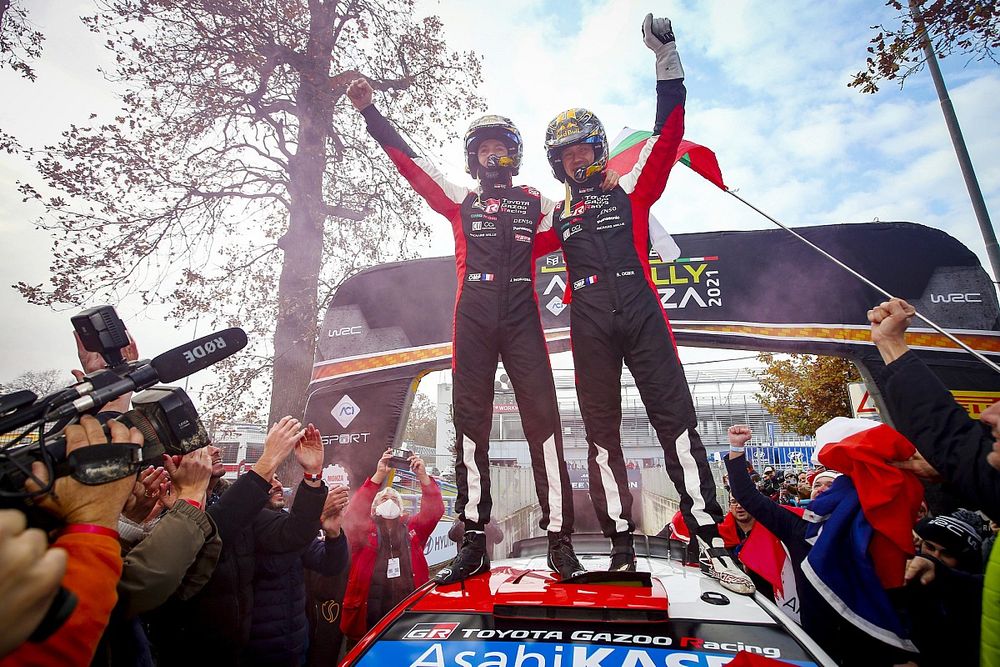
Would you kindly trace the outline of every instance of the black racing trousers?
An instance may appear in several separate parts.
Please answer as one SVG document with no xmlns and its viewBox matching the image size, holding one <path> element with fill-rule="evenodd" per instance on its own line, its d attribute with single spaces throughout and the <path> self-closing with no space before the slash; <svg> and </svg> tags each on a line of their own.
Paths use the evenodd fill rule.
<svg viewBox="0 0 1000 667">
<path fill-rule="evenodd" d="M 590 493 L 602 531 L 606 536 L 633 531 L 632 505 L 621 442 L 621 370 L 623 361 L 632 373 L 649 419 L 663 448 L 667 473 L 680 494 L 680 509 L 687 525 L 706 542 L 718 535 L 717 524 L 723 520 L 705 450 L 696 428 L 697 421 L 693 403 L 665 315 L 655 294 L 641 279 L 628 281 L 627 299 L 620 297 L 612 308 L 606 284 L 598 283 L 575 291 L 571 311 L 571 337 L 578 399 L 587 434 Z"/>
<path fill-rule="evenodd" d="M 571 486 L 563 452 L 562 433 L 551 366 L 533 288 L 530 284 L 511 286 L 504 300 L 496 295 L 498 285 L 465 285 L 456 308 L 453 348 L 453 403 L 456 434 L 456 480 L 458 491 L 456 510 L 462 521 L 485 524 L 490 521 L 492 506 L 489 460 L 489 444 L 492 421 L 495 376 L 499 357 L 512 384 L 529 450 L 536 490 L 542 514 L 540 528 L 554 532 L 572 532 L 574 518 Z"/>
</svg>

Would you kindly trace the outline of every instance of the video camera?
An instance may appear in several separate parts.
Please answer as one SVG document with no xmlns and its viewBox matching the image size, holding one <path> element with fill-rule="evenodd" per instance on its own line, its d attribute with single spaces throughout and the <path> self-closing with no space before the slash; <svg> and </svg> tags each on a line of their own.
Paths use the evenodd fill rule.
<svg viewBox="0 0 1000 667">
<path fill-rule="evenodd" d="M 148 360 L 127 362 L 120 351 L 130 343 L 124 324 L 111 306 L 99 306 L 70 318 L 85 350 L 101 354 L 108 367 L 89 374 L 81 382 L 41 398 L 27 390 L 0 396 L 0 506 L 15 506 L 32 496 L 49 492 L 55 478 L 69 475 L 81 483 L 97 485 L 132 475 L 149 463 L 160 464 L 163 454 L 182 455 L 208 445 L 208 436 L 188 395 L 178 387 L 152 387 L 159 382 L 173 382 L 224 359 L 246 346 L 247 338 L 242 329 L 232 328 L 200 338 Z M 144 446 L 116 443 L 94 447 L 79 448 L 67 455 L 63 429 L 84 414 L 96 413 L 108 402 L 134 391 L 140 391 L 132 399 L 133 408 L 115 419 L 128 426 L 138 428 L 144 435 Z M 34 494 L 24 491 L 24 483 L 31 475 L 31 463 L 42 461 L 48 470 L 49 485 Z"/>
</svg>

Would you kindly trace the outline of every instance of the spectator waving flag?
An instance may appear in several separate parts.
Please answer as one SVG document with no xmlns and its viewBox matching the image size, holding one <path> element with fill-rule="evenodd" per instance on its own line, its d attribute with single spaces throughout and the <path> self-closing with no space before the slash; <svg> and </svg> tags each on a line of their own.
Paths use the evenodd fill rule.
<svg viewBox="0 0 1000 667">
<path fill-rule="evenodd" d="M 609 157 L 608 167 L 622 174 L 629 173 L 635 164 L 646 140 L 652 136 L 651 132 L 624 128 L 611 143 L 612 148 Z M 710 149 L 682 139 L 677 152 L 675 162 L 681 162 L 720 188 L 726 190 L 716 156 Z M 668 262 L 680 257 L 680 249 L 652 214 L 649 217 L 649 228 L 650 242 L 663 261 Z"/>
<path fill-rule="evenodd" d="M 886 425 L 869 420 L 839 417 L 817 429 L 818 458 L 827 468 L 843 471 L 831 487 L 812 501 L 803 517 L 813 523 L 807 531 L 807 539 L 814 545 L 802 567 L 804 575 L 832 606 L 848 621 L 887 644 L 909 651 L 915 650 L 884 589 L 902 585 L 906 558 L 912 554 L 912 540 L 908 537 L 923 495 L 922 486 L 913 474 L 894 467 L 888 462 L 908 459 L 916 450 L 903 436 Z"/>
</svg>

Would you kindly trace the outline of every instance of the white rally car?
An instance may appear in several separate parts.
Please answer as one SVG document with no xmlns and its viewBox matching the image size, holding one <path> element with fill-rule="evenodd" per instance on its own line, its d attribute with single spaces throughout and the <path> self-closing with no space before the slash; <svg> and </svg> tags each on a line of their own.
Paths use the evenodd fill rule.
<svg viewBox="0 0 1000 667">
<path fill-rule="evenodd" d="M 714 667 L 727 664 L 741 652 L 794 665 L 835 665 L 829 656 L 765 597 L 734 595 L 695 567 L 683 565 L 663 538 L 636 536 L 639 573 L 613 576 L 607 573 L 609 541 L 598 535 L 573 535 L 574 546 L 584 566 L 593 573 L 592 580 L 565 584 L 545 566 L 546 538 L 535 538 L 515 544 L 512 558 L 494 561 L 492 571 L 450 586 L 425 585 L 400 604 L 347 655 L 342 665 L 365 667 Z"/>
</svg>

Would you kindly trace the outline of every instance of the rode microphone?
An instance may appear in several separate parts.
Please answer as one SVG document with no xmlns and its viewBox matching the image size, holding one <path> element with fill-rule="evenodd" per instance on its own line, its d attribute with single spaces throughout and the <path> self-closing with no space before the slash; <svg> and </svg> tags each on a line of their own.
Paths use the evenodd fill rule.
<svg viewBox="0 0 1000 667">
<path fill-rule="evenodd" d="M 231 328 L 195 340 L 159 355 L 146 364 L 141 364 L 120 379 L 60 407 L 45 417 L 50 420 L 57 420 L 66 417 L 87 412 L 127 393 L 146 389 L 159 382 L 169 383 L 190 375 L 222 360 L 244 348 L 248 342 L 246 334 L 241 328 Z"/>
<path fill-rule="evenodd" d="M 159 355 L 150 362 L 156 372 L 160 382 L 169 383 L 190 375 L 230 356 L 245 347 L 248 342 L 246 333 L 240 328 L 231 328 L 195 340 Z"/>
</svg>

